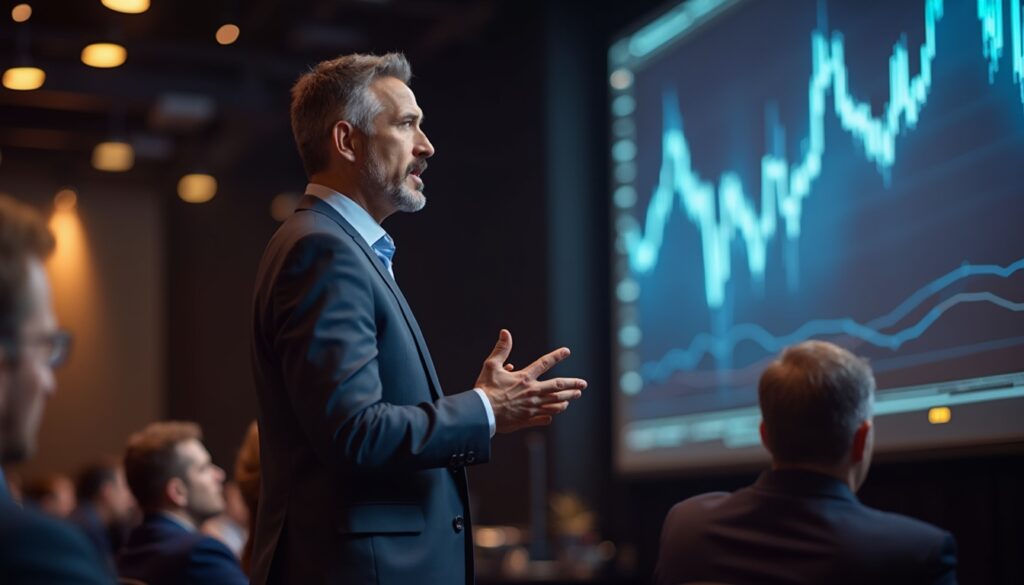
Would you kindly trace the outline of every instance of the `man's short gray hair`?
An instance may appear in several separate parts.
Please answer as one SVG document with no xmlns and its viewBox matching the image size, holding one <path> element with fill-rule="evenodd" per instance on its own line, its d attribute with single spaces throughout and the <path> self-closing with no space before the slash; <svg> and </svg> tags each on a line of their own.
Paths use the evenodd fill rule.
<svg viewBox="0 0 1024 585">
<path fill-rule="evenodd" d="M 328 161 L 327 141 L 336 122 L 344 119 L 367 134 L 371 134 L 373 120 L 383 107 L 368 88 L 374 80 L 384 77 L 395 77 L 408 85 L 412 77 L 411 67 L 402 53 L 389 53 L 384 55 L 353 54 L 322 62 L 300 77 L 291 90 L 291 120 L 294 137 L 308 177 L 324 169 Z"/>
<path fill-rule="evenodd" d="M 768 447 L 776 461 L 787 463 L 807 463 L 831 465 L 840 463 L 850 450 L 855 431 L 862 422 L 870 418 L 875 384 L 871 369 L 867 362 L 841 347 L 822 341 L 807 341 L 785 349 L 781 356 L 767 367 L 760 378 L 758 391 Z"/>
</svg>

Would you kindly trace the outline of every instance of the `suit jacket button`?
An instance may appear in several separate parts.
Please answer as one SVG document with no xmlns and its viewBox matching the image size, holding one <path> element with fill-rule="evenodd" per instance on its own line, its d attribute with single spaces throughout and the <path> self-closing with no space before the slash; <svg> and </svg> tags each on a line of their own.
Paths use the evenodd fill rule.
<svg viewBox="0 0 1024 585">
<path fill-rule="evenodd" d="M 468 464 L 472 465 L 475 461 L 475 452 L 473 451 L 469 451 L 466 456 L 465 462 Z"/>
<path fill-rule="evenodd" d="M 457 515 L 454 519 L 452 524 L 453 528 L 456 533 L 460 533 L 464 528 L 465 524 L 464 519 L 461 515 Z"/>
</svg>

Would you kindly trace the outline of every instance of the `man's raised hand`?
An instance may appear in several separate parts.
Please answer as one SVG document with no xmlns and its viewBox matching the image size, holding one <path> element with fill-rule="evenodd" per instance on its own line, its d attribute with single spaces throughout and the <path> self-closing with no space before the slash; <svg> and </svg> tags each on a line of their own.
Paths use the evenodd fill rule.
<svg viewBox="0 0 1024 585">
<path fill-rule="evenodd" d="M 569 401 L 579 398 L 587 385 L 587 381 L 577 378 L 555 378 L 547 380 L 539 380 L 540 376 L 570 355 L 568 348 L 560 348 L 541 357 L 524 369 L 516 371 L 506 362 L 512 349 L 512 337 L 508 330 L 502 329 L 495 347 L 484 363 L 476 384 L 488 396 L 495 416 L 497 432 L 511 432 L 522 428 L 550 424 L 553 416 L 567 409 Z"/>
</svg>

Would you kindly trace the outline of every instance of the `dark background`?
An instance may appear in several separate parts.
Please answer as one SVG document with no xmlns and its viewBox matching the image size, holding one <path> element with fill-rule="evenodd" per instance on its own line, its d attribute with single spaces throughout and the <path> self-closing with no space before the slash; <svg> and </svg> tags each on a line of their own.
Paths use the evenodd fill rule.
<svg viewBox="0 0 1024 585">
<path fill-rule="evenodd" d="M 129 131 L 146 131 L 146 109 L 156 94 L 173 82 L 209 93 L 218 101 L 218 117 L 200 129 L 174 134 L 174 154 L 161 160 L 140 160 L 128 179 L 164 193 L 167 295 L 166 416 L 201 422 L 215 460 L 227 469 L 256 407 L 249 366 L 250 299 L 258 258 L 276 224 L 266 212 L 272 193 L 302 190 L 306 182 L 288 130 L 287 89 L 303 67 L 342 52 L 404 50 L 414 66 L 413 88 L 426 114 L 425 128 L 437 151 L 426 174 L 428 205 L 420 214 L 392 218 L 384 225 L 397 241 L 396 275 L 424 330 L 446 391 L 470 389 L 502 326 L 514 332 L 513 362 L 522 365 L 555 346 L 568 345 L 575 354 L 557 373 L 586 376 L 591 385 L 583 398 L 540 435 L 546 443 L 548 489 L 575 492 L 598 514 L 601 535 L 616 542 L 620 553 L 635 551 L 636 563 L 626 563 L 628 583 L 650 581 L 662 518 L 672 503 L 702 491 L 735 489 L 754 480 L 756 469 L 713 477 L 617 477 L 611 469 L 611 423 L 606 56 L 607 40 L 627 24 L 658 6 L 653 0 L 618 2 L 485 0 L 476 2 L 240 2 L 243 38 L 226 56 L 202 34 L 198 13 L 211 22 L 232 6 L 188 1 L 154 6 L 141 25 L 121 26 L 135 69 L 96 73 L 75 65 L 71 39 L 96 31 L 99 17 L 82 6 L 48 18 L 42 8 L 32 22 L 33 57 L 51 62 L 49 87 L 80 96 L 77 110 L 48 109 L 6 90 L 0 93 L 0 176 L 62 171 L 70 176 L 93 176 L 85 146 L 46 150 L 24 145 L 11 129 L 36 126 L 74 133 L 86 145 L 105 132 L 109 111 L 124 111 Z M 960 546 L 961 583 L 1023 583 L 1024 459 L 1019 453 L 951 454 L 877 463 L 860 495 L 867 504 L 921 518 L 954 532 Z M 471 469 L 476 523 L 526 525 L 530 519 L 527 432 L 495 438 L 491 463 Z M 215 200 L 199 206 L 182 203 L 174 194 L 175 177 L 198 161 L 216 172 L 221 185 Z M 6 67 L 14 58 L 19 34 L 6 19 L 0 27 Z M 315 46 L 313 26 L 336 25 L 336 46 Z"/>
</svg>

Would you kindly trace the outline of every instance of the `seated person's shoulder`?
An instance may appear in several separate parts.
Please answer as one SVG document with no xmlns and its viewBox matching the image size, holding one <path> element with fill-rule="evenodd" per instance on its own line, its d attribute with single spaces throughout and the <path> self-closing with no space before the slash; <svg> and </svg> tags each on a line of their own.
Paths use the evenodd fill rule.
<svg viewBox="0 0 1024 585">
<path fill-rule="evenodd" d="M 217 539 L 207 535 L 203 535 L 195 540 L 190 552 L 189 576 L 192 582 L 229 585 L 249 583 L 241 569 L 239 560 L 226 545 Z"/>
<path fill-rule="evenodd" d="M 869 549 L 868 555 L 878 566 L 889 567 L 894 571 L 902 572 L 900 567 L 912 574 L 929 574 L 930 581 L 947 582 L 944 578 L 953 579 L 956 562 L 956 543 L 951 533 L 926 522 L 906 516 L 865 507 L 866 512 L 848 537 L 852 540 L 846 544 L 851 548 Z"/>
<path fill-rule="evenodd" d="M 704 519 L 711 519 L 719 509 L 727 505 L 734 495 L 728 492 L 709 492 L 688 498 L 674 505 L 667 515 L 665 523 L 667 527 L 679 522 L 684 522 L 692 528 L 697 523 Z"/>
<path fill-rule="evenodd" d="M 24 510 L 11 507 L 0 512 L 0 573 L 30 582 L 45 582 L 108 583 L 96 553 L 82 534 L 71 526 L 32 510 Z"/>
</svg>

